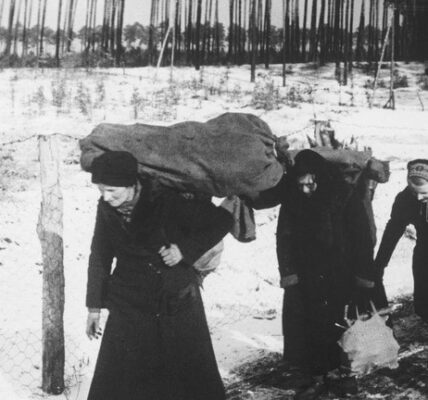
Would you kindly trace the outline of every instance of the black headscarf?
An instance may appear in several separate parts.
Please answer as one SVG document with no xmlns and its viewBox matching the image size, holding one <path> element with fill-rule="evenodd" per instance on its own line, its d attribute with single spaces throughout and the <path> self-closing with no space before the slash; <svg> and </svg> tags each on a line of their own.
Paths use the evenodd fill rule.
<svg viewBox="0 0 428 400">
<path fill-rule="evenodd" d="M 327 201 L 333 194 L 342 187 L 344 183 L 343 179 L 341 179 L 339 171 L 323 157 L 313 150 L 306 149 L 301 151 L 296 155 L 293 166 L 290 172 L 290 177 L 295 184 L 293 185 L 297 195 L 301 198 L 302 194 L 297 187 L 297 179 L 302 176 L 308 174 L 313 174 L 317 185 L 317 189 L 311 198 L 318 201 Z"/>
</svg>

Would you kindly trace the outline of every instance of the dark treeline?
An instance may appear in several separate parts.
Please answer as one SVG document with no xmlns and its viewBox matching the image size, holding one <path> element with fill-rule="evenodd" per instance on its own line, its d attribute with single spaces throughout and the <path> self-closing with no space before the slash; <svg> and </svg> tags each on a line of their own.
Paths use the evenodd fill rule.
<svg viewBox="0 0 428 400">
<path fill-rule="evenodd" d="M 394 37 L 394 56 L 397 61 L 428 60 L 428 0 L 311 0 L 274 0 L 282 3 L 282 26 L 273 26 L 271 22 L 272 0 L 152 0 L 149 10 L 149 25 L 145 26 L 138 22 L 124 26 L 123 19 L 126 0 L 85 0 L 86 14 L 85 25 L 75 32 L 74 23 L 78 0 L 57 0 L 53 3 L 49 0 L 0 0 L 0 21 L 7 21 L 0 28 L 1 61 L 3 65 L 18 66 L 30 66 L 41 65 L 60 66 L 71 62 L 76 66 L 117 66 L 121 65 L 134 66 L 156 65 L 162 53 L 162 65 L 170 65 L 172 58 L 174 65 L 194 65 L 198 70 L 201 65 L 224 64 L 238 65 L 263 63 L 267 69 L 271 63 L 318 62 L 322 64 L 328 62 L 344 63 L 347 71 L 355 60 L 373 63 L 379 60 L 385 36 Z M 46 26 L 46 7 L 57 7 L 58 13 L 55 29 Z M 228 22 L 219 20 L 219 7 L 228 6 Z M 387 45 L 385 58 L 391 54 L 392 45 Z"/>
</svg>

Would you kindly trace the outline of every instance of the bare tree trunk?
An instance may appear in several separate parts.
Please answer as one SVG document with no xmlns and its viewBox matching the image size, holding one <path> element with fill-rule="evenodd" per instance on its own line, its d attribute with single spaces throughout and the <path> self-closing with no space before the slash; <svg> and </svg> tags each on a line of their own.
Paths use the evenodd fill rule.
<svg viewBox="0 0 428 400">
<path fill-rule="evenodd" d="M 116 24 L 116 20 L 117 4 L 116 0 L 113 0 L 112 5 L 111 17 L 109 27 L 110 27 L 109 40 L 109 51 L 112 56 L 116 55 L 115 54 L 115 42 Z M 94 26 L 95 28 L 95 23 Z"/>
<path fill-rule="evenodd" d="M 16 15 L 15 28 L 14 32 L 13 49 L 13 54 L 17 56 L 18 54 L 17 47 L 19 39 L 19 32 L 20 16 L 21 12 L 22 0 L 18 0 L 18 6 Z"/>
<path fill-rule="evenodd" d="M 202 0 L 198 0 L 197 7 L 196 29 L 196 53 L 194 61 L 195 63 L 195 69 L 198 70 L 200 69 L 200 40 L 201 34 L 200 36 L 201 30 L 201 24 L 202 4 Z"/>
<path fill-rule="evenodd" d="M 63 5 L 65 12 L 63 20 L 63 37 L 61 43 L 61 48 L 60 53 L 63 54 L 64 54 L 66 42 L 66 37 L 68 30 L 69 10 L 69 6 L 70 0 L 64 0 L 67 2 L 63 4 Z"/>
<path fill-rule="evenodd" d="M 264 30 L 265 36 L 265 68 L 269 70 L 270 58 L 270 46 L 271 24 L 271 0 L 266 0 L 265 7 L 265 26 Z"/>
<path fill-rule="evenodd" d="M 364 39 L 365 17 L 365 0 L 362 0 L 362 1 L 359 26 L 357 40 L 356 53 L 356 57 L 357 61 L 361 61 L 363 56 L 364 48 Z"/>
<path fill-rule="evenodd" d="M 3 14 L 4 10 L 5 0 L 1 0 L 0 5 L 0 26 L 1 26 Z"/>
<path fill-rule="evenodd" d="M 209 34 L 210 30 L 209 17 L 209 6 L 210 1 L 208 0 L 205 7 L 205 12 L 203 28 L 202 37 L 202 44 L 201 57 L 202 65 L 205 65 L 207 61 L 206 58 L 207 50 L 209 47 Z"/>
<path fill-rule="evenodd" d="M 56 66 L 59 67 L 60 65 L 60 49 L 61 29 L 61 24 L 62 4 L 62 0 L 59 0 L 58 8 L 57 21 L 56 43 L 55 58 L 56 62 Z"/>
<path fill-rule="evenodd" d="M 350 26 L 349 45 L 349 71 L 352 71 L 353 67 L 353 36 L 354 28 L 353 30 L 354 24 L 354 0 L 351 0 L 350 13 Z"/>
<path fill-rule="evenodd" d="M 326 58 L 330 61 L 334 52 L 334 42 L 333 38 L 334 26 L 334 22 L 335 18 L 334 14 L 335 6 L 335 0 L 328 0 L 328 14 L 327 21 L 328 19 L 327 36 L 327 48 L 328 46 L 327 54 Z"/>
<path fill-rule="evenodd" d="M 256 0 L 251 0 L 252 2 L 251 6 L 250 25 L 250 29 L 251 51 L 251 82 L 255 82 L 256 59 L 257 44 L 256 41 L 256 31 L 255 33 L 256 27 Z"/>
<path fill-rule="evenodd" d="M 308 0 L 305 0 L 304 5 L 304 14 L 302 32 L 302 61 L 305 62 L 306 62 L 306 52 L 307 32 L 307 22 L 308 4 Z"/>
<path fill-rule="evenodd" d="M 256 39 L 258 52 L 257 59 L 256 63 L 261 61 L 260 60 L 264 58 L 263 36 L 263 0 L 258 0 L 258 3 L 256 13 L 256 28 L 257 26 L 256 33 Z"/>
<path fill-rule="evenodd" d="M 349 18 L 350 4 L 350 0 L 344 0 L 346 1 L 345 14 L 345 19 L 344 40 L 344 84 L 346 87 L 348 80 L 348 64 L 349 42 Z"/>
<path fill-rule="evenodd" d="M 16 0 L 11 0 L 9 7 L 9 14 L 8 29 L 6 43 L 5 54 L 6 56 L 10 56 L 12 41 L 13 25 L 15 12 Z"/>
<path fill-rule="evenodd" d="M 238 61 L 238 4 L 239 0 L 235 0 L 237 1 L 234 1 L 234 14 L 233 12 L 234 17 L 233 30 L 234 30 L 233 35 L 233 47 L 232 51 L 233 59 L 234 64 L 236 65 Z"/>
<path fill-rule="evenodd" d="M 369 16 L 368 37 L 368 47 L 367 58 L 370 65 L 373 61 L 373 48 L 374 50 L 373 41 L 373 25 L 374 20 L 373 16 L 374 12 L 374 2 L 373 0 L 369 0 Z"/>
<path fill-rule="evenodd" d="M 109 25 L 109 8 L 112 0 L 105 0 L 104 4 L 103 13 L 102 25 L 101 34 L 101 43 L 100 43 L 102 51 L 106 51 L 107 47 L 106 42 L 108 41 L 107 37 L 107 33 L 109 30 L 108 23 Z"/>
<path fill-rule="evenodd" d="M 154 16 L 155 4 L 155 0 L 151 0 L 150 21 L 149 25 L 148 46 L 147 50 L 148 56 L 148 63 L 149 65 L 153 65 L 153 60 L 154 30 Z"/>
<path fill-rule="evenodd" d="M 173 72 L 175 55 L 176 43 L 176 32 L 177 24 L 176 22 L 178 18 L 179 8 L 179 1 L 177 0 L 171 0 L 173 1 L 172 6 L 173 8 L 171 12 L 171 16 L 175 19 L 171 21 L 172 33 L 171 56 L 170 73 L 170 80 L 172 83 L 173 77 Z"/>
<path fill-rule="evenodd" d="M 285 19 L 285 37 L 286 57 L 287 57 L 291 60 L 291 35 L 290 33 L 291 29 L 290 24 L 290 0 L 286 0 Z"/>
<path fill-rule="evenodd" d="M 187 21 L 187 64 L 191 64 L 192 54 L 192 34 L 193 30 L 192 23 L 192 12 L 193 0 L 189 0 L 188 12 Z"/>
<path fill-rule="evenodd" d="M 178 60 L 180 60 L 181 56 L 181 9 L 182 5 L 181 0 L 174 0 L 176 1 L 175 10 L 175 22 L 174 20 L 175 26 L 174 32 L 175 36 L 175 52 L 174 50 L 175 55 L 174 58 Z"/>
<path fill-rule="evenodd" d="M 283 10 L 282 17 L 283 22 L 282 53 L 282 86 L 285 87 L 286 85 L 286 23 L 285 19 L 286 15 L 286 1 L 284 0 L 282 2 L 282 12 Z M 305 27 L 302 28 L 305 30 Z"/>
<path fill-rule="evenodd" d="M 295 60 L 298 61 L 300 60 L 299 52 L 300 48 L 300 20 L 299 5 L 299 1 L 295 0 L 294 17 L 294 24 L 295 28 L 294 32 L 293 53 L 294 55 L 295 53 Z"/>
<path fill-rule="evenodd" d="M 377 63 L 377 60 L 378 62 L 380 49 L 379 48 L 379 0 L 375 0 L 374 15 L 374 56 Z"/>
<path fill-rule="evenodd" d="M 21 66 L 25 66 L 26 61 L 27 45 L 28 44 L 27 37 L 27 29 L 29 25 L 31 17 L 31 10 L 32 2 L 30 5 L 30 11 L 28 14 L 28 0 L 25 0 L 24 5 L 24 21 L 23 26 L 22 45 Z"/>
<path fill-rule="evenodd" d="M 295 54 L 295 12 L 294 14 L 295 8 L 295 0 L 290 0 L 290 5 L 289 3 L 290 9 L 290 53 L 289 57 L 291 61 L 296 61 Z"/>
<path fill-rule="evenodd" d="M 400 14 L 399 9 L 393 2 L 394 8 L 393 6 L 394 18 L 394 28 L 392 32 L 392 36 L 395 37 L 394 44 L 394 60 L 398 60 L 401 56 L 400 41 L 398 40 L 397 39 L 400 32 Z M 393 105 L 393 108 L 395 108 L 395 105 Z"/>
<path fill-rule="evenodd" d="M 233 32 L 234 12 L 234 0 L 229 0 L 229 25 L 228 46 L 228 63 L 232 63 L 233 43 Z"/>
<path fill-rule="evenodd" d="M 318 30 L 317 41 L 319 41 L 320 53 L 320 63 L 321 65 L 325 64 L 326 58 L 326 37 L 325 20 L 325 16 L 326 0 L 321 0 L 321 7 Z"/>
<path fill-rule="evenodd" d="M 237 51 L 237 62 L 240 66 L 243 62 L 242 57 L 242 9 L 242 0 L 238 0 L 237 9 L 238 7 L 237 16 L 238 14 L 237 31 L 237 44 L 238 42 Z"/>
<path fill-rule="evenodd" d="M 249 30 L 249 13 L 250 15 L 249 8 L 250 10 L 249 0 L 244 0 L 243 15 L 243 35 L 242 54 L 241 63 L 244 63 L 247 58 L 246 59 L 246 54 L 249 54 L 249 34 L 248 36 Z"/>
<path fill-rule="evenodd" d="M 335 71 L 336 79 L 340 82 L 341 78 L 340 77 L 340 11 L 341 7 L 340 2 L 339 0 L 336 0 L 335 4 L 335 8 L 334 17 L 335 17 L 334 24 L 334 51 L 335 67 Z"/>
<path fill-rule="evenodd" d="M 311 23 L 311 29 L 310 50 L 310 58 L 313 62 L 314 61 L 316 60 L 317 52 L 317 47 L 316 28 L 317 6 L 317 0 L 312 0 L 312 4 Z"/>
<path fill-rule="evenodd" d="M 214 20 L 213 15 L 213 0 L 209 0 L 208 22 L 208 32 L 207 53 L 207 63 L 210 64 L 213 62 L 214 46 L 214 25 L 210 24 L 212 23 L 210 22 Z"/>
<path fill-rule="evenodd" d="M 90 0 L 89 6 L 89 10 L 88 29 L 88 43 L 87 47 L 88 51 L 88 57 L 91 50 L 91 47 L 93 52 L 93 40 L 94 34 L 93 29 L 94 9 L 94 4 L 95 0 Z"/>
<path fill-rule="evenodd" d="M 70 0 L 68 14 L 69 19 L 68 20 L 68 26 L 66 50 L 68 52 L 72 51 L 71 50 L 71 46 L 73 39 L 73 30 L 75 11 L 75 4 L 76 6 L 75 0 Z"/>
<path fill-rule="evenodd" d="M 340 2 L 340 11 L 339 9 L 340 15 L 340 28 L 339 30 L 340 34 L 339 36 L 340 60 L 343 61 L 344 49 L 344 43 L 345 19 L 345 6 L 344 2 L 347 0 L 344 0 Z"/>
<path fill-rule="evenodd" d="M 40 46 L 39 44 L 40 40 L 40 30 L 41 18 L 41 14 L 42 0 L 38 0 L 37 22 L 36 35 L 36 49 L 37 65 L 36 63 L 37 69 L 39 66 Z"/>
<path fill-rule="evenodd" d="M 92 30 L 92 52 L 94 53 L 96 49 L 96 30 L 97 12 L 97 6 L 98 0 L 92 0 L 94 1 L 93 6 L 93 11 Z"/>
<path fill-rule="evenodd" d="M 91 18 L 91 4 L 90 0 L 86 0 L 86 12 L 85 16 L 84 35 L 84 46 L 85 60 L 86 66 L 89 66 L 89 56 L 90 38 L 89 40 L 90 31 L 89 26 Z"/>
<path fill-rule="evenodd" d="M 118 15 L 117 29 L 116 40 L 116 65 L 120 66 L 122 58 L 123 51 L 122 40 L 123 25 L 124 15 L 125 0 L 120 0 L 119 4 Z"/>
<path fill-rule="evenodd" d="M 216 58 L 218 65 L 220 62 L 220 35 L 219 16 L 219 0 L 216 0 L 215 13 L 215 32 L 216 52 Z"/>
</svg>

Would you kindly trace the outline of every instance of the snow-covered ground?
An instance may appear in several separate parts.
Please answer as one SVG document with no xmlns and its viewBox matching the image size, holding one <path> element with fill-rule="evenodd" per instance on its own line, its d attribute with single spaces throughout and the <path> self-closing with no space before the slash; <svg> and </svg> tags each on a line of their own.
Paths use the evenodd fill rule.
<svg viewBox="0 0 428 400">
<path fill-rule="evenodd" d="M 258 98 L 254 98 L 254 84 L 249 83 L 249 68 L 210 67 L 197 72 L 189 68 L 175 69 L 171 80 L 170 69 L 99 70 L 90 72 L 69 70 L 4 70 L 0 72 L 0 185 L 2 189 L 0 193 L 0 398 L 7 400 L 40 397 L 41 352 L 41 253 L 36 231 L 40 202 L 40 194 L 37 134 L 60 133 L 62 178 L 61 182 L 64 200 L 64 230 L 66 293 L 65 322 L 67 391 L 57 399 L 84 400 L 86 396 L 98 347 L 98 342 L 89 342 L 84 335 L 86 312 L 84 305 L 87 260 L 98 193 L 91 185 L 89 177 L 78 165 L 78 138 L 84 137 L 100 122 L 167 124 L 187 120 L 206 120 L 227 111 L 251 112 L 265 120 L 277 136 L 286 135 L 292 147 L 307 147 L 306 136 L 313 133 L 313 119 L 329 119 L 340 140 L 358 139 L 360 147 L 369 146 L 377 158 L 390 161 L 392 173 L 389 183 L 378 186 L 373 203 L 380 238 L 396 194 L 406 185 L 406 162 L 414 158 L 428 158 L 428 111 L 428 91 L 417 92 L 417 81 L 424 68 L 422 64 L 399 64 L 399 72 L 408 76 L 409 88 L 396 90 L 396 111 L 367 106 L 369 92 L 363 85 L 370 78 L 358 68 L 347 87 L 338 87 L 332 64 L 317 70 L 305 65 L 288 66 L 287 87 L 281 87 L 281 66 L 273 66 L 269 73 L 261 69 L 256 83 Z M 257 240 L 244 245 L 227 236 L 221 266 L 205 280 L 203 294 L 220 370 L 224 378 L 233 380 L 233 368 L 266 352 L 280 352 L 282 348 L 280 315 L 282 303 L 282 291 L 279 287 L 275 251 L 276 208 L 256 212 Z M 411 263 L 412 239 L 402 238 L 385 274 L 386 289 L 390 298 L 412 291 Z M 377 89 L 375 105 L 384 105 L 388 97 L 387 89 Z M 274 104 L 272 111 L 261 108 L 263 102 Z M 272 81 L 274 90 L 268 91 Z"/>
</svg>

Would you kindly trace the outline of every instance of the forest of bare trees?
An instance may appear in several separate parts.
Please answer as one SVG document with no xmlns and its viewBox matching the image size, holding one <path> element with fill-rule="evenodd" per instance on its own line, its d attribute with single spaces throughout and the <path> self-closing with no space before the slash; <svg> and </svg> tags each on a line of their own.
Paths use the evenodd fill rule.
<svg viewBox="0 0 428 400">
<path fill-rule="evenodd" d="M 271 21 L 272 0 L 152 0 L 147 12 L 148 27 L 138 21 L 124 26 L 124 10 L 127 5 L 125 0 L 0 0 L 0 40 L 1 62 L 3 66 L 60 66 L 71 62 L 73 66 L 133 66 L 156 65 L 162 52 L 162 65 L 194 65 L 197 70 L 202 65 L 231 64 L 263 64 L 267 69 L 271 63 L 316 62 L 322 64 L 328 62 L 343 63 L 347 72 L 355 61 L 373 63 L 379 60 L 383 44 L 387 36 L 386 58 L 393 49 L 395 60 L 428 60 L 428 1 L 421 0 L 281 0 L 282 26 L 274 26 Z M 84 26 L 77 30 L 75 24 L 77 4 L 86 10 Z M 50 6 L 57 11 L 56 26 L 47 26 L 46 15 Z M 228 7 L 228 20 L 219 20 L 219 7 Z"/>
</svg>

